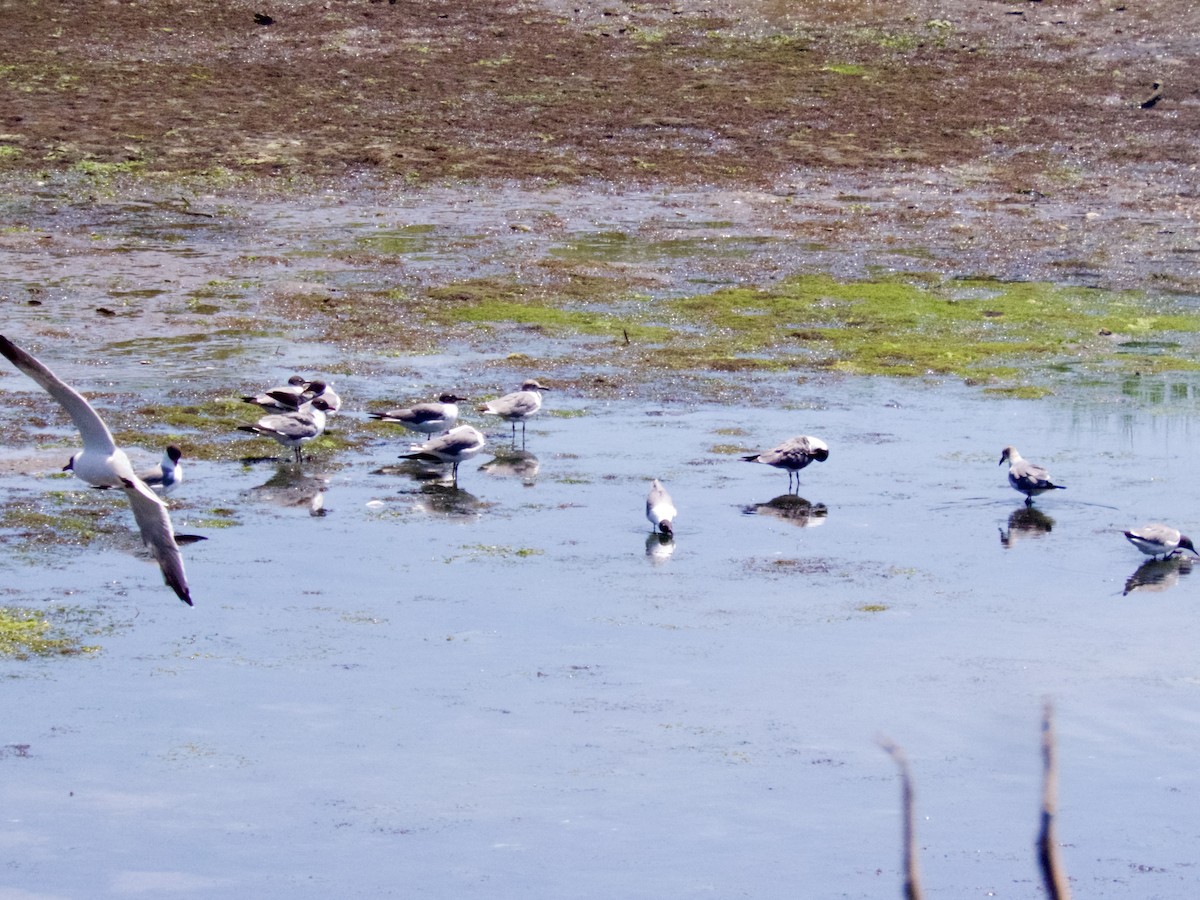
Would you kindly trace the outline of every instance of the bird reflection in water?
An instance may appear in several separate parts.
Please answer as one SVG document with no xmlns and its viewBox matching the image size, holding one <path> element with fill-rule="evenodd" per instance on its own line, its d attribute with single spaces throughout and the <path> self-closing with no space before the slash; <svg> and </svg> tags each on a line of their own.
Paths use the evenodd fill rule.
<svg viewBox="0 0 1200 900">
<path fill-rule="evenodd" d="M 279 462 L 273 475 L 265 483 L 249 489 L 248 493 L 257 500 L 284 507 L 306 507 L 311 511 L 316 503 L 318 509 L 323 508 L 322 494 L 328 487 L 330 479 L 327 475 L 308 473 L 288 462 Z"/>
<path fill-rule="evenodd" d="M 1126 581 L 1123 596 L 1136 591 L 1158 592 L 1167 590 L 1174 586 L 1182 576 L 1189 575 L 1196 561 L 1190 557 L 1177 556 L 1164 559 L 1151 559 L 1141 564 Z"/>
<path fill-rule="evenodd" d="M 421 485 L 417 491 L 407 492 L 404 496 L 411 499 L 413 511 L 449 518 L 478 518 L 485 506 L 484 500 L 454 485 L 443 482 L 429 482 Z"/>
<path fill-rule="evenodd" d="M 1041 537 L 1051 532 L 1054 525 L 1054 520 L 1038 509 L 1031 506 L 1026 506 L 1013 511 L 1008 518 L 1007 528 L 999 528 L 1001 545 L 1009 549 L 1020 539 L 1027 537 Z"/>
<path fill-rule="evenodd" d="M 645 542 L 645 556 L 655 564 L 665 563 L 675 551 L 676 545 L 673 536 L 655 531 L 648 535 Z"/>
<path fill-rule="evenodd" d="M 536 479 L 540 466 L 537 456 L 527 450 L 504 449 L 497 452 L 493 458 L 480 466 L 480 471 L 496 477 L 507 477 L 520 478 L 525 485 L 532 485 Z"/>
<path fill-rule="evenodd" d="M 773 516 L 798 527 L 814 527 L 823 525 L 828 514 L 828 507 L 822 503 L 813 503 L 797 495 L 791 493 L 778 496 L 764 503 L 752 504 L 742 507 L 743 513 L 749 515 L 764 515 Z"/>
</svg>

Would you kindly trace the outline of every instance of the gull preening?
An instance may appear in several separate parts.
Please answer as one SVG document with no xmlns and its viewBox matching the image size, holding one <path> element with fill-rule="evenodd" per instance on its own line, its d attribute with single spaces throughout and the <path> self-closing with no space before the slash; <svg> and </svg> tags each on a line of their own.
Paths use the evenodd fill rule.
<svg viewBox="0 0 1200 900">
<path fill-rule="evenodd" d="M 453 481 L 457 485 L 457 474 L 460 463 L 477 455 L 483 448 L 486 442 L 484 435 L 472 426 L 463 425 L 454 428 L 422 444 L 414 446 L 411 452 L 400 455 L 400 458 L 435 463 L 452 465 Z"/>
<path fill-rule="evenodd" d="M 1152 523 L 1136 529 L 1124 531 L 1124 536 L 1143 553 L 1152 557 L 1168 557 L 1178 551 L 1186 549 L 1200 557 L 1191 539 L 1173 527 L 1160 523 Z"/>
<path fill-rule="evenodd" d="M 0 334 L 0 351 L 15 367 L 42 387 L 68 414 L 79 431 L 83 442 L 83 450 L 71 457 L 68 467 L 77 477 L 96 487 L 122 489 L 129 501 L 143 541 L 160 566 L 165 582 L 183 602 L 191 606 L 192 602 L 181 556 L 167 508 L 163 502 L 135 473 L 125 452 L 116 446 L 109 429 L 85 398 L 64 382 L 36 358 Z"/>
<path fill-rule="evenodd" d="M 653 479 L 646 501 L 646 516 L 656 530 L 667 536 L 673 536 L 674 523 L 677 513 L 676 508 L 670 496 L 658 479 Z"/>
<path fill-rule="evenodd" d="M 829 456 L 829 448 L 824 441 L 816 437 L 804 435 L 791 438 L 774 448 L 765 452 L 742 456 L 743 461 L 760 463 L 787 470 L 789 475 L 789 491 L 792 487 L 794 475 L 797 489 L 799 485 L 799 471 L 814 461 L 824 462 Z"/>
<path fill-rule="evenodd" d="M 164 495 L 168 494 L 179 484 L 183 481 L 183 469 L 181 464 L 182 452 L 179 447 L 170 444 L 166 449 L 160 463 L 153 467 L 137 473 L 139 477 L 146 485 Z"/>
<path fill-rule="evenodd" d="M 253 425 L 238 426 L 238 430 L 272 438 L 282 445 L 293 450 L 296 462 L 300 463 L 302 459 L 302 446 L 320 436 L 324 431 L 326 424 L 326 412 L 330 407 L 324 399 L 318 397 L 303 404 L 295 412 L 272 414 L 262 417 Z"/>
<path fill-rule="evenodd" d="M 394 409 L 379 413 L 369 413 L 370 419 L 398 424 L 409 430 L 429 435 L 436 434 L 454 427 L 459 413 L 457 403 L 468 399 L 446 391 L 439 396 L 438 401 L 415 404 L 411 407 Z"/>
<path fill-rule="evenodd" d="M 515 443 L 515 429 L 517 421 L 521 422 L 523 440 L 525 435 L 526 420 L 540 410 L 543 400 L 541 392 L 551 389 L 535 380 L 529 379 L 523 382 L 519 390 L 478 406 L 478 411 L 486 415 L 495 415 L 512 423 L 512 435 Z"/>
<path fill-rule="evenodd" d="M 999 461 L 1000 466 L 1009 461 L 1008 481 L 1013 489 L 1026 495 L 1026 505 L 1031 505 L 1034 496 L 1055 489 L 1065 489 L 1065 486 L 1054 484 L 1050 480 L 1048 471 L 1043 467 L 1024 459 L 1014 446 L 1005 446 Z"/>
</svg>

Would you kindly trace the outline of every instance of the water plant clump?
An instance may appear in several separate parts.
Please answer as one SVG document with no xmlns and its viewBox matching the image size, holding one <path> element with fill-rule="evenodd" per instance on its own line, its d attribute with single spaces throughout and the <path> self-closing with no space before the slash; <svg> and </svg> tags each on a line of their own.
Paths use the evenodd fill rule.
<svg viewBox="0 0 1200 900">
<path fill-rule="evenodd" d="M 78 619 L 63 608 L 55 608 L 45 612 L 22 607 L 0 607 L 0 658 L 26 660 L 37 657 L 51 657 L 72 656 L 98 652 L 99 647 L 85 644 L 81 635 L 74 633 L 65 627 L 68 622 Z"/>
</svg>

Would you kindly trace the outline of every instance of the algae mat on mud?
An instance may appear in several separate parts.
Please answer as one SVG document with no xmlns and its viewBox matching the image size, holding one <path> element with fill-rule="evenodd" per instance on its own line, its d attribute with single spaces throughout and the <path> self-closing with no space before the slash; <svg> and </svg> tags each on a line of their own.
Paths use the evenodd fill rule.
<svg viewBox="0 0 1200 900">
<path fill-rule="evenodd" d="M 1035 395 L 1050 388 L 1027 382 L 1029 367 L 1036 364 L 1047 382 L 1058 368 L 1076 363 L 1117 372 L 1191 370 L 1197 365 L 1181 351 L 1200 323 L 1191 310 L 1135 292 L 1115 292 L 1034 282 L 1012 283 L 981 279 L 948 279 L 909 275 L 869 281 L 839 281 L 825 275 L 798 275 L 768 287 L 740 287 L 666 300 L 645 297 L 587 303 L 557 300 L 551 294 L 496 285 L 494 296 L 478 290 L 458 292 L 454 306 L 441 306 L 435 315 L 440 321 L 509 323 L 538 329 L 551 336 L 591 335 L 655 345 L 644 360 L 658 368 L 729 370 L 830 368 L 854 374 L 953 375 L 997 389 Z"/>
</svg>

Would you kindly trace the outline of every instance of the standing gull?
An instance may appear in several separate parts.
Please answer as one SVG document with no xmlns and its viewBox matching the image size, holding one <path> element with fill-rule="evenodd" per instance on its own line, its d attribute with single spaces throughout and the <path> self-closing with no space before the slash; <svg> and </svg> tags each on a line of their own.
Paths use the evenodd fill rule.
<svg viewBox="0 0 1200 900">
<path fill-rule="evenodd" d="M 282 445 L 293 450 L 296 462 L 300 464 L 302 457 L 302 445 L 318 437 L 323 433 L 326 423 L 326 411 L 329 407 L 325 400 L 319 397 L 301 405 L 295 412 L 274 414 L 262 417 L 253 425 L 237 426 L 239 430 L 274 439 Z"/>
<path fill-rule="evenodd" d="M 369 413 L 370 419 L 398 424 L 412 431 L 429 435 L 436 434 L 454 427 L 458 417 L 458 402 L 468 399 L 449 392 L 440 394 L 437 402 L 418 403 L 410 407 L 394 409 L 381 413 Z"/>
<path fill-rule="evenodd" d="M 1181 534 L 1179 530 L 1161 523 L 1152 523 L 1133 530 L 1124 531 L 1124 536 L 1144 554 L 1156 558 L 1160 555 L 1165 558 L 1182 549 L 1189 550 L 1200 556 L 1189 537 Z"/>
<path fill-rule="evenodd" d="M 270 388 L 258 394 L 242 396 L 244 402 L 255 404 L 270 412 L 287 412 L 294 411 L 302 403 L 301 396 L 309 388 L 309 381 L 299 374 L 291 376 L 285 385 Z"/>
<path fill-rule="evenodd" d="M 512 434 L 514 443 L 516 422 L 521 421 L 523 440 L 525 435 L 525 420 L 539 411 L 542 405 L 541 391 L 551 390 L 534 379 L 524 380 L 519 391 L 508 394 L 479 406 L 479 411 L 486 415 L 496 415 L 512 423 Z"/>
<path fill-rule="evenodd" d="M 1013 445 L 1003 448 L 999 464 L 1009 463 L 1008 480 L 1012 488 L 1026 495 L 1026 505 L 1031 505 L 1034 496 L 1054 489 L 1065 489 L 1065 486 L 1053 484 L 1046 469 L 1023 458 Z"/>
<path fill-rule="evenodd" d="M 182 559 L 166 506 L 135 473 L 125 452 L 116 446 L 109 429 L 83 396 L 65 383 L 33 356 L 0 334 L 0 352 L 19 370 L 37 383 L 64 408 L 80 432 L 84 449 L 72 456 L 68 466 L 77 477 L 96 487 L 118 487 L 124 491 L 129 501 L 143 541 L 159 564 L 165 582 L 183 602 L 192 605 Z"/>
<path fill-rule="evenodd" d="M 773 449 L 762 453 L 743 456 L 744 461 L 760 463 L 787 470 L 789 474 L 789 491 L 792 487 L 792 480 L 794 474 L 797 490 L 799 486 L 798 472 L 814 461 L 824 462 L 829 457 L 829 448 L 823 440 L 810 436 L 798 436 L 789 439 Z"/>
<path fill-rule="evenodd" d="M 677 510 L 670 496 L 658 479 L 653 479 L 646 501 L 646 516 L 656 530 L 669 537 L 673 537 L 673 524 L 677 514 Z"/>
<path fill-rule="evenodd" d="M 170 493 L 183 479 L 183 470 L 180 462 L 182 455 L 180 448 L 174 445 L 168 445 L 161 460 L 158 465 L 138 473 L 138 477 L 148 486 L 164 495 Z"/>
<path fill-rule="evenodd" d="M 457 472 L 460 463 L 477 455 L 485 445 L 485 436 L 471 425 L 461 425 L 422 444 L 414 446 L 411 452 L 400 455 L 400 458 L 435 463 L 453 465 L 453 480 L 457 485 Z"/>
</svg>

